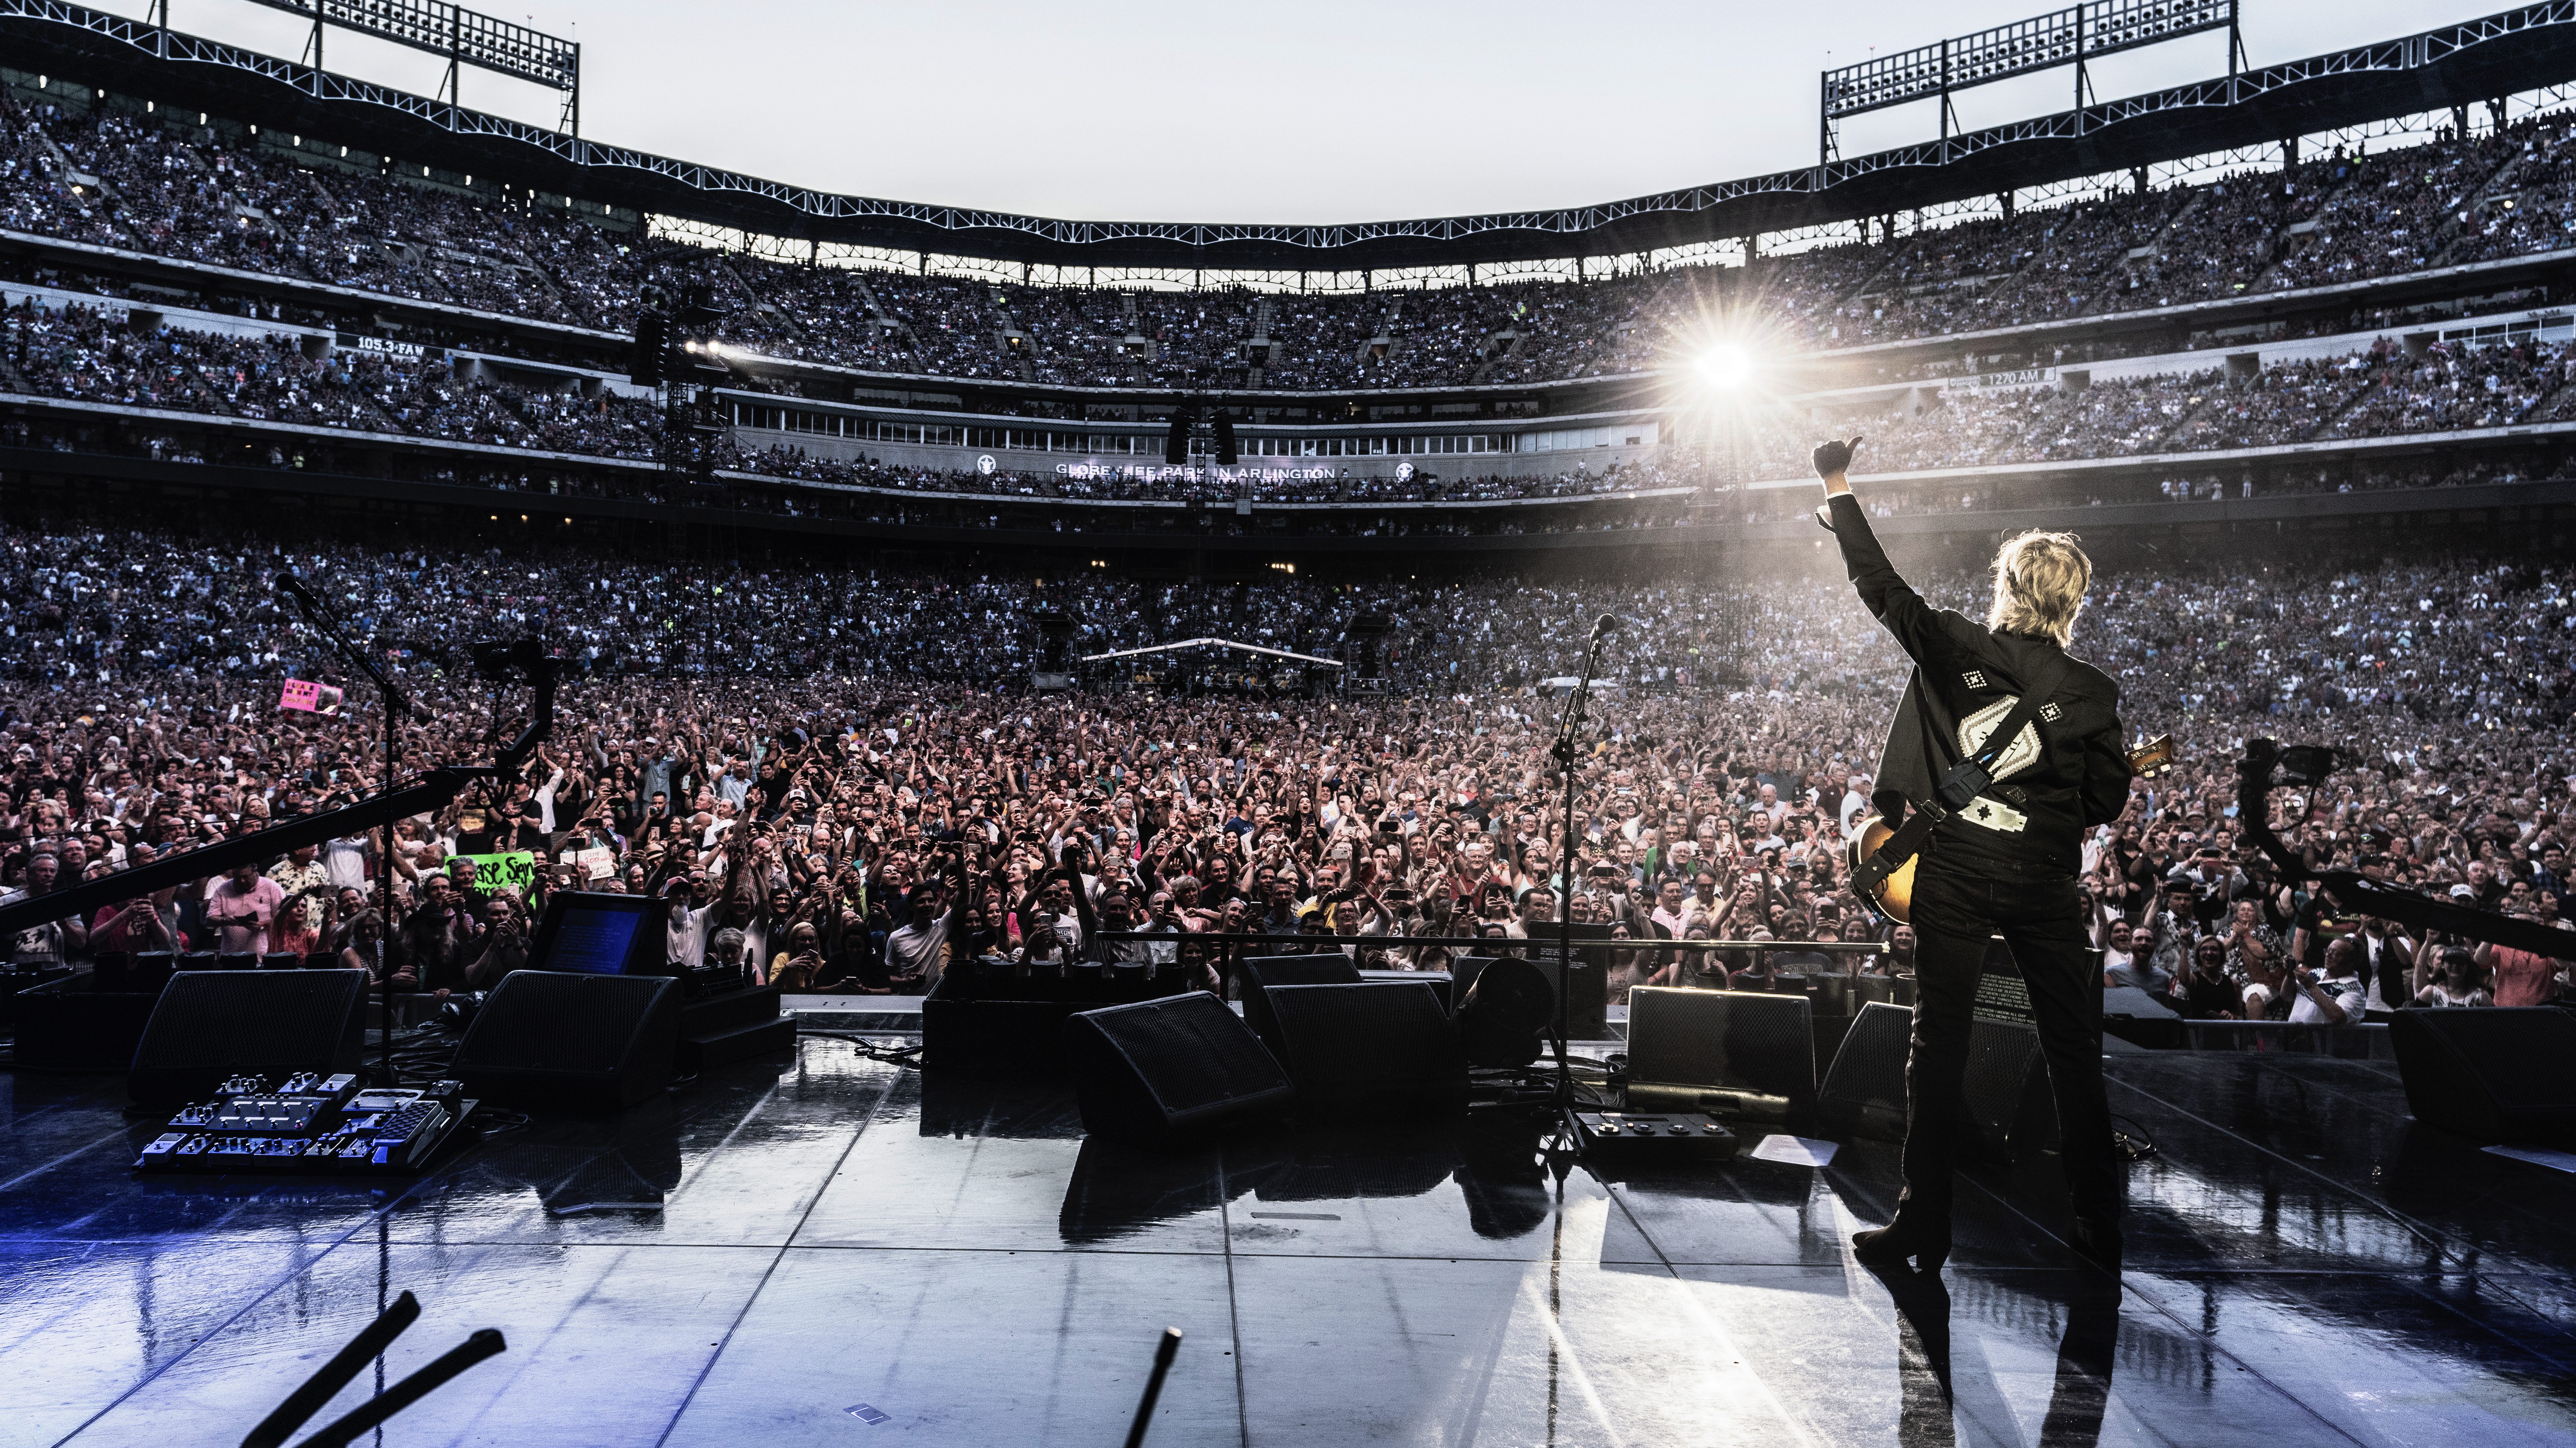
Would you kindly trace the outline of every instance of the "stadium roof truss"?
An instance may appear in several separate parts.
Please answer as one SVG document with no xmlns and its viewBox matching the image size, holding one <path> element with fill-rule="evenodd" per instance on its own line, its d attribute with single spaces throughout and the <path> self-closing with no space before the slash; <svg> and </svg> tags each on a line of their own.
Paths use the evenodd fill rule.
<svg viewBox="0 0 2576 1448">
<path fill-rule="evenodd" d="M 1078 221 L 827 193 L 610 145 L 404 92 L 59 0 L 0 0 L 0 27 L 14 64 L 79 78 L 104 89 L 335 139 L 403 160 L 496 177 L 548 194 L 795 240 L 1067 266 L 1344 271 L 1640 254 L 1867 217 L 2339 129 L 2394 115 L 2529 92 L 2576 78 L 2576 0 L 2549 0 L 2402 37 L 1823 164 L 1583 207 L 1411 220 L 1312 225 Z M 2127 0 L 2094 0 L 2081 11 L 2141 9 Z M 2224 7 L 2169 0 L 2166 6 L 2204 16 Z"/>
<path fill-rule="evenodd" d="M 2220 29 L 2229 31 L 2229 72 L 2235 75 L 2242 54 L 2238 0 L 2088 0 L 2065 9 L 1823 72 L 1820 81 L 1820 164 L 1830 163 L 1836 151 L 1835 123 L 1844 118 L 1925 99 L 1939 99 L 1940 135 L 1948 137 L 1956 123 L 1951 97 L 1959 91 L 2062 66 L 2075 67 L 2074 100 L 2078 117 L 2091 99 L 2088 60 Z"/>
<path fill-rule="evenodd" d="M 305 17 L 314 25 L 306 54 L 317 73 L 322 65 L 325 28 L 335 26 L 449 59 L 443 96 L 461 103 L 460 66 L 471 66 L 551 88 L 563 95 L 562 131 L 578 136 L 579 123 L 580 46 L 573 42 L 443 0 L 247 0 L 251 3 Z M 159 0 L 155 6 L 166 29 L 168 0 Z"/>
</svg>

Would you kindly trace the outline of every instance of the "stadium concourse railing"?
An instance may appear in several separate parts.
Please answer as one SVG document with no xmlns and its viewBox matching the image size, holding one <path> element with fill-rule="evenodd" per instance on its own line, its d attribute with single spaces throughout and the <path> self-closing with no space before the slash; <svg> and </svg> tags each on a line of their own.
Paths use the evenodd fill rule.
<svg viewBox="0 0 2576 1448">
<path fill-rule="evenodd" d="M 1940 486 L 1955 482 L 2090 481 L 2314 461 L 2347 461 L 2576 440 L 2576 420 L 2293 442 L 2252 447 L 2130 454 L 2104 457 L 1988 463 L 1854 475 L 1856 481 L 1880 487 Z M 662 471 L 657 461 L 584 453 L 544 451 L 402 433 L 385 433 L 0 391 L 0 405 L 34 413 L 218 429 L 276 441 L 315 440 L 348 447 L 421 452 L 456 461 L 596 467 L 647 477 Z M 1178 499 L 1094 499 L 1077 496 L 953 490 L 823 481 L 727 469 L 717 475 L 729 482 L 907 501 L 991 505 L 1181 510 L 1191 505 Z M 1257 511 L 1393 512 L 1564 506 L 1685 497 L 1698 490 L 1682 485 L 1536 497 L 1308 502 L 1254 498 Z M 1749 493 L 1812 486 L 1809 476 L 1779 476 L 1750 482 Z"/>
<path fill-rule="evenodd" d="M 1796 359 L 1803 368 L 1902 365 L 1988 354 L 2008 354 L 2074 339 L 2097 340 L 2126 334 L 2191 332 L 2253 322 L 2345 304 L 2379 307 L 2532 281 L 2576 267 L 2576 247 L 2352 281 L 1803 351 Z M 632 342 L 624 333 L 0 228 L 0 250 L 19 250 L 61 264 L 114 272 L 153 273 L 241 293 L 303 302 L 336 310 L 374 330 L 381 319 L 448 329 L 464 326 L 588 352 L 621 368 Z M 1078 385 L 952 374 L 872 370 L 727 344 L 736 362 L 763 375 L 952 393 L 960 387 L 1039 399 L 1169 399 L 1175 388 Z M 1477 385 L 1459 384 L 1353 389 L 1226 389 L 1227 396 L 1295 398 L 1488 396 L 1562 390 L 1632 390 L 1657 384 L 1673 374 L 1662 368 L 1638 372 Z M 2097 363 L 2125 354 L 2114 351 L 2086 359 Z M 154 311 L 148 299 L 124 304 Z"/>
<path fill-rule="evenodd" d="M 1934 356 L 1945 358 L 2138 331 L 2197 331 L 2266 320 L 2277 315 L 2365 302 L 2380 307 L 2528 281 L 2576 266 L 2576 248 L 2566 248 L 2316 286 L 2258 292 L 2161 306 L 2102 312 L 1975 330 L 1934 334 L 1816 350 L 1803 355 L 1808 361 L 1901 364 Z M 2437 323 L 2390 327 L 2391 332 L 2421 330 Z"/>
<path fill-rule="evenodd" d="M 1526 952 L 1552 958 L 1562 953 L 1555 922 L 1541 923 L 1542 936 L 1515 937 L 1354 934 L 1301 930 L 1293 933 L 1105 931 L 1097 933 L 1098 940 L 1123 943 L 1159 943 L 1216 948 L 1216 965 L 1223 985 L 1233 985 L 1247 956 L 1291 956 L 1329 954 L 1348 949 L 1359 951 L 1441 949 L 1452 955 L 1485 955 Z M 1891 955 L 1891 945 L 1878 941 L 1611 939 L 1581 936 L 1572 942 L 1573 951 L 1586 956 L 1621 950 L 1645 952 L 1677 951 L 1690 952 L 1744 951 L 1760 956 L 1795 952 L 1850 956 Z M 1846 973 L 1858 974 L 1855 961 Z"/>
<path fill-rule="evenodd" d="M 1751 522 L 1704 518 L 1654 527 L 1453 535 L 1252 534 L 946 525 L 816 517 L 703 503 L 667 503 L 231 464 L 174 462 L 119 454 L 0 446 L 0 475 L 21 498 L 46 479 L 117 483 L 138 491 L 143 520 L 177 488 L 442 507 L 476 513 L 614 520 L 842 538 L 900 548 L 922 546 L 1008 549 L 1028 553 L 1168 553 L 1176 550 L 1277 560 L 1322 553 L 1336 557 L 1569 553 L 1600 555 L 1813 541 L 1817 525 L 1807 517 Z M 2533 523 L 2576 505 L 2576 478 L 2544 481 L 2334 493 L 2273 493 L 2250 498 L 1912 513 L 1873 519 L 1873 527 L 1886 536 L 1986 535 L 2079 522 L 2087 531 L 2197 529 L 2253 525 L 2349 525 L 2374 518 Z M 995 508 L 1082 507 L 1081 501 L 885 490 L 888 496 Z M 614 460 L 489 450 L 505 457 L 595 464 Z M 1391 504 L 1332 504 L 1332 511 L 1374 514 Z M 653 464 L 622 463 L 630 477 L 658 477 Z M 116 501 L 118 495 L 83 489 L 89 502 Z M 785 486 L 785 480 L 741 474 L 746 481 Z M 1157 505 L 1178 514 L 1186 504 Z"/>
</svg>

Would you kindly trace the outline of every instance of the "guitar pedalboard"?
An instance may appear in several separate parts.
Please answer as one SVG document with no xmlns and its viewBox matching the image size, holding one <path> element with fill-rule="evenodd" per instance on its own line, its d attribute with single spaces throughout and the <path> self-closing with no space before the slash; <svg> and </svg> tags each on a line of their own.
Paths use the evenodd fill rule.
<svg viewBox="0 0 2576 1448">
<path fill-rule="evenodd" d="M 215 1099 L 183 1107 L 142 1151 L 134 1166 L 143 1172 L 210 1174 L 256 1172 L 358 1176 L 417 1174 L 457 1134 L 478 1103 L 463 1097 L 461 1083 L 445 1080 L 425 1089 L 359 1089 L 356 1076 L 303 1073 L 275 1082 L 259 1077 L 237 1077 L 224 1083 Z"/>
<path fill-rule="evenodd" d="M 1577 1148 L 1588 1159 L 1634 1166 L 1714 1160 L 1734 1157 L 1740 1145 L 1735 1135 L 1714 1117 L 1702 1112 L 1633 1113 L 1629 1112 L 1577 1111 L 1573 1117 L 1580 1136 Z"/>
</svg>

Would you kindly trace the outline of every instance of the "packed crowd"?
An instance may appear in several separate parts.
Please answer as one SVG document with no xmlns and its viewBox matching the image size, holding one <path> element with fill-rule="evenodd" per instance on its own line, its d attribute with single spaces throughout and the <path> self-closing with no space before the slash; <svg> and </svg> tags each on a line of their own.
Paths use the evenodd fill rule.
<svg viewBox="0 0 2576 1448">
<path fill-rule="evenodd" d="M 2002 217 L 1759 259 L 1733 282 L 1698 268 L 1569 284 L 1529 282 L 1346 295 L 1125 291 L 812 266 L 604 230 L 589 222 L 457 189 L 341 169 L 323 154 L 159 114 L 69 114 L 49 100 L 0 95 L 0 227 L 621 332 L 640 310 L 699 287 L 725 316 L 718 335 L 753 351 L 881 371 L 1097 386 L 1217 385 L 1317 389 L 1531 382 L 1645 371 L 1691 339 L 1711 297 L 1741 289 L 1799 345 L 1830 348 L 2330 284 L 2565 247 L 2576 230 L 2576 131 L 2558 114 L 2380 153 L 2341 150 L 2268 171 L 2244 171 L 2205 185 L 2106 193 Z"/>
<path fill-rule="evenodd" d="M 2438 341 L 2413 352 L 2383 337 L 2361 353 L 2275 364 L 2241 375 L 2225 370 L 2012 389 L 1946 388 L 1845 411 L 1827 422 L 1870 439 L 1866 466 L 1879 473 L 2260 447 L 2305 441 L 2479 428 L 2576 417 L 2567 344 L 2532 339 L 2478 346 Z M 75 304 L 54 311 L 29 299 L 0 313 L 0 390 L 223 417 L 453 440 L 555 453 L 641 460 L 657 458 L 663 420 L 656 403 L 574 375 L 559 379 L 463 355 L 404 356 L 334 349 L 321 334 L 228 335 L 166 326 L 139 333 L 112 313 Z M 1019 469 L 955 470 L 815 457 L 790 444 L 747 450 L 729 440 L 718 445 L 715 470 L 764 478 L 953 495 L 1102 501 L 1457 502 L 1603 497 L 1641 490 L 1725 488 L 1740 477 L 1795 478 L 1819 419 L 1803 404 L 1750 411 L 1741 454 L 1673 447 L 1658 461 L 1517 474 L 1469 472 L 1465 460 L 1427 459 L 1402 480 L 1309 465 L 1176 472 L 1148 467 L 1098 479 Z M 848 503 L 809 496 L 795 506 L 820 516 Z"/>
<path fill-rule="evenodd" d="M 29 300 L 0 313 L 0 385 L 36 395 L 365 432 L 402 434 L 532 450 L 639 459 L 657 457 L 661 418 L 657 404 L 603 390 L 587 396 L 578 377 L 552 387 L 510 382 L 476 360 L 452 357 L 401 359 L 386 354 L 333 350 L 327 338 L 284 332 L 244 337 L 165 326 L 138 333 L 106 312 L 75 304 L 53 311 Z"/>
<path fill-rule="evenodd" d="M 1290 472 L 1351 472 L 1289 459 L 1293 466 L 1262 466 L 1283 460 L 1250 459 L 1238 466 L 1217 466 L 1202 455 L 1185 469 L 1148 465 L 1120 470 L 1121 476 L 1089 477 L 1001 468 L 991 472 L 936 469 L 817 457 L 787 444 L 746 452 L 728 443 L 723 466 L 747 474 L 875 488 L 1009 497 L 1103 501 L 1190 501 L 1225 504 L 1246 496 L 1260 502 L 1483 502 L 1521 499 L 1598 497 L 1650 489 L 1697 489 L 1706 475 L 1697 459 L 1588 466 L 1564 472 L 1446 476 L 1425 465 L 1406 478 L 1357 476 L 1292 478 Z"/>
<path fill-rule="evenodd" d="M 363 688 L 332 718 L 279 709 L 280 678 L 339 678 L 337 662 L 274 601 L 273 575 L 302 574 L 355 634 L 381 638 L 421 708 L 398 731 L 404 765 L 486 755 L 520 706 L 471 680 L 464 649 L 487 635 L 535 637 L 573 665 L 552 742 L 518 776 L 372 841 L 362 832 L 257 870 L 35 930 L 7 944 L 22 968 L 120 950 L 288 951 L 369 967 L 382 934 L 396 987 L 477 989 L 520 962 L 546 891 L 577 885 L 667 898 L 670 952 L 804 988 L 920 991 L 966 956 L 1206 963 L 1185 936 L 1217 928 L 1301 937 L 1400 966 L 1441 963 L 1405 935 L 1525 935 L 1570 888 L 1572 915 L 1621 939 L 1617 987 L 1829 968 L 1795 943 L 1876 931 L 1849 894 L 1838 842 L 1860 808 L 1903 662 L 1829 571 L 1546 587 L 1514 580 L 1381 586 L 1054 581 L 631 562 L 567 551 L 368 550 L 267 537 L 12 530 L 0 538 L 0 594 L 13 621 L 0 693 L 0 884 L 42 892 L 357 796 L 380 768 Z M 2111 979 L 2149 985 L 2198 1014 L 2323 1019 L 2321 1001 L 2368 1008 L 2549 999 L 2563 969 L 2368 923 L 2347 935 L 2268 877 L 2234 816 L 2234 742 L 2254 731 L 2347 748 L 2347 770 L 2276 811 L 2294 849 L 2554 921 L 2576 812 L 2568 722 L 2576 691 L 2576 575 L 2557 565 L 2410 557 L 2371 562 L 2202 563 L 2098 579 L 2078 648 L 2121 681 L 2128 724 L 2181 737 L 2181 768 L 2137 785 L 2130 815 L 2089 839 L 2085 874 Z M 1080 651 L 1208 635 L 1331 653 L 1360 613 L 1385 615 L 1391 695 L 1180 697 L 1115 692 L 1033 697 L 1010 687 L 1040 655 L 1040 610 L 1074 613 Z M 1576 872 L 1562 878 L 1542 682 L 1568 667 L 1599 610 L 1626 618 L 1578 790 Z M 529 889 L 479 888 L 455 858 L 515 849 L 537 857 Z M 1705 961 L 1653 943 L 1702 935 L 1790 943 Z M 1934 598 L 1975 608 L 1978 580 L 1964 573 L 1921 580 Z M 397 872 L 389 916 L 367 879 L 380 850 Z M 1859 969 L 1908 969 L 1903 932 Z M 1129 927 L 1173 934 L 1172 942 L 1099 940 Z"/>
<path fill-rule="evenodd" d="M 2495 427 L 2576 417 L 2576 391 L 2569 390 L 2569 344 L 2528 339 L 2508 344 L 2470 345 L 2436 341 L 2414 353 L 2382 336 L 2368 349 L 2343 356 L 2283 362 L 2240 376 L 2221 369 L 2185 374 L 2095 380 L 2082 387 L 1944 388 L 1927 396 L 1900 394 L 1884 404 L 1843 411 L 1831 423 L 1870 440 L 1864 465 L 1878 473 L 2271 446 L 2320 439 L 2356 438 Z M 1818 423 L 1807 407 L 1795 406 L 1753 413 L 1748 444 L 1761 477 L 1798 477 Z"/>
</svg>

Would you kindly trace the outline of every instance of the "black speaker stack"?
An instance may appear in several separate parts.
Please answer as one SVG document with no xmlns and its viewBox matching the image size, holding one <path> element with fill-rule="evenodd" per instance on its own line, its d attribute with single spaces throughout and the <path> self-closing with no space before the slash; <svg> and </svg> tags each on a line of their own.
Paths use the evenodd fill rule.
<svg viewBox="0 0 2576 1448">
<path fill-rule="evenodd" d="M 1275 1057 L 1225 1003 L 1210 993 L 1199 992 L 1079 1013 L 1067 1021 L 1062 1050 L 1073 1074 L 1085 1132 L 1115 1141 L 1160 1147 L 1183 1145 L 1207 1138 L 1223 1127 L 1285 1110 L 1297 1092 Z"/>
<path fill-rule="evenodd" d="M 1358 985 L 1364 976 L 1350 958 L 1337 952 L 1327 954 L 1277 957 L 1257 957 L 1244 960 L 1238 970 L 1244 1023 L 1277 1055 L 1283 1051 L 1271 995 L 1272 988 L 1326 985 Z"/>
<path fill-rule="evenodd" d="M 504 976 L 482 1005 L 459 1045 L 452 1069 L 470 1094 L 491 1101 L 578 1110 L 616 1110 L 635 1105 L 669 1086 L 679 1043 L 681 985 L 673 978 L 519 970 Z"/>
<path fill-rule="evenodd" d="M 1300 1110 L 1317 1115 L 1366 1115 L 1387 1120 L 1437 1119 L 1463 1112 L 1468 1098 L 1468 1068 L 1447 1015 L 1433 987 L 1418 983 L 1382 981 L 1335 985 L 1275 986 L 1267 991 L 1279 1042 L 1278 1058 L 1297 1089 Z"/>
<path fill-rule="evenodd" d="M 1964 1090 L 1969 1119 L 1961 1155 L 2000 1162 L 2056 1145 L 2056 1122 L 2035 1029 L 2028 1024 L 1980 1016 L 1973 1020 Z M 1856 1018 L 1821 1085 L 1818 1109 L 1827 1123 L 1872 1135 L 1901 1138 L 1905 1122 L 1907 1061 L 1913 1013 L 1910 1008 L 1871 1002 Z"/>
<path fill-rule="evenodd" d="M 2390 1030 L 2410 1110 L 2418 1120 L 2484 1142 L 2576 1142 L 2576 1013 L 2556 1007 L 2471 1009 L 2405 1009 L 2393 1014 Z"/>
<path fill-rule="evenodd" d="M 966 1072 L 1001 1075 L 1059 1075 L 1067 1069 L 1066 1024 L 1076 1014 L 1112 1005 L 1142 1003 L 1185 991 L 1187 978 L 1179 966 L 1121 962 L 1073 962 L 1058 966 L 1026 967 L 994 956 L 953 964 L 923 1000 L 921 1011 L 924 1072 Z"/>
<path fill-rule="evenodd" d="M 363 1047 L 368 980 L 362 971 L 300 971 L 188 973 L 175 976 L 159 996 L 130 1058 L 129 1091 L 138 1103 L 171 1105 L 208 1098 L 227 1081 L 239 1077 L 333 1076 L 356 1072 Z"/>
<path fill-rule="evenodd" d="M 737 1061 L 792 1050 L 799 1030 L 796 1018 L 780 1014 L 780 988 L 773 984 L 725 991 L 694 998 L 684 998 L 680 1006 L 674 1062 L 676 1071 L 690 1076 Z"/>
<path fill-rule="evenodd" d="M 1631 991 L 1626 1101 L 1634 1109 L 1690 1109 L 1776 1121 L 1814 1106 L 1817 1090 L 1811 1002 L 1805 994 L 1708 991 L 1643 987 Z"/>
<path fill-rule="evenodd" d="M 1259 1014 L 1268 1039 L 1215 995 L 1199 992 L 1074 1013 L 1064 1022 L 1063 1055 L 1074 1081 L 1086 1131 L 1114 1140 L 1151 1146 L 1189 1145 L 1229 1126 L 1293 1114 L 1303 1121 L 1395 1126 L 1446 1121 L 1464 1113 L 1469 1089 L 1467 1064 L 1438 986 L 1429 981 L 1363 980 L 1341 956 L 1256 962 L 1246 967 L 1246 1016 Z"/>
</svg>

